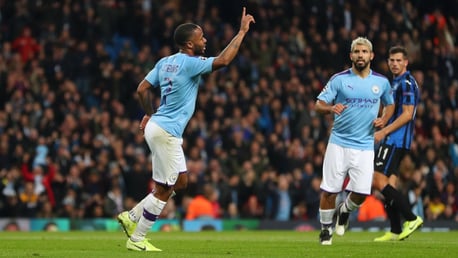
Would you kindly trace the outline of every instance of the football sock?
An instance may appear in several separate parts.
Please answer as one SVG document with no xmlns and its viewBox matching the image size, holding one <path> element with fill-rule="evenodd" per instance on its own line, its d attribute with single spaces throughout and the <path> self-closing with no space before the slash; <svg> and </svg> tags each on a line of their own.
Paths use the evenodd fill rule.
<svg viewBox="0 0 458 258">
<path fill-rule="evenodd" d="M 405 198 L 401 195 L 402 194 L 390 185 L 388 183 L 382 190 L 381 192 L 385 198 L 386 202 L 388 203 L 400 212 L 406 220 L 411 221 L 416 219 L 416 215 L 411 211 L 410 206 L 407 202 Z"/>
<path fill-rule="evenodd" d="M 151 192 L 129 211 L 129 217 L 132 221 L 137 222 L 139 221 L 142 215 L 143 211 L 143 207 L 146 201 L 147 202 L 152 202 L 153 194 L 155 192 Z"/>
<path fill-rule="evenodd" d="M 402 231 L 400 213 L 398 210 L 389 203 L 386 202 L 385 205 L 385 209 L 387 213 L 388 218 L 390 221 L 391 232 L 396 234 L 400 234 Z"/>
<path fill-rule="evenodd" d="M 353 202 L 350 198 L 351 195 L 349 195 L 346 199 L 344 203 L 345 204 L 341 206 L 341 212 L 348 213 L 349 213 L 357 209 L 360 205 L 357 204 Z"/>
<path fill-rule="evenodd" d="M 142 215 L 143 211 L 143 206 L 146 201 L 151 202 L 154 194 L 155 190 L 154 190 L 144 198 L 136 205 L 130 210 L 129 211 L 129 217 L 132 221 L 137 222 L 138 222 Z M 171 198 L 172 198 L 176 195 L 175 191 L 173 191 L 170 197 Z"/>
<path fill-rule="evenodd" d="M 319 212 L 320 222 L 322 226 L 322 229 L 325 229 L 330 228 L 333 222 L 333 217 L 335 210 L 336 209 L 319 209 Z"/>
<path fill-rule="evenodd" d="M 166 202 L 160 200 L 155 197 L 151 193 L 152 199 L 145 202 L 143 206 L 143 213 L 140 219 L 134 232 L 131 237 L 131 240 L 135 242 L 142 241 L 145 237 L 147 233 L 158 217 L 166 204 Z"/>
</svg>

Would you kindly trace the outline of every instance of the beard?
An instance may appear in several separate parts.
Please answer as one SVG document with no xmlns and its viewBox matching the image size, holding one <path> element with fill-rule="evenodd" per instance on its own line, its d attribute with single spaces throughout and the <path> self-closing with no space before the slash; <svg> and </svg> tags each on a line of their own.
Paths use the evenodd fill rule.
<svg viewBox="0 0 458 258">
<path fill-rule="evenodd" d="M 358 63 L 358 61 L 361 61 L 361 60 L 357 60 L 357 61 L 353 61 L 353 67 L 360 72 L 367 68 L 369 66 L 370 62 L 371 61 L 366 61 L 362 60 L 364 62 L 362 63 Z"/>
<path fill-rule="evenodd" d="M 194 52 L 196 55 L 204 55 L 205 53 L 205 47 L 195 47 Z"/>
</svg>

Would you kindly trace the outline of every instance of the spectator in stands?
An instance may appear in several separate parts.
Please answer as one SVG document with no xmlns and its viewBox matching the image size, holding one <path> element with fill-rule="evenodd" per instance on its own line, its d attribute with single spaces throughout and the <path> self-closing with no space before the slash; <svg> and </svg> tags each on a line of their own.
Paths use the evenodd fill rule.
<svg viewBox="0 0 458 258">
<path fill-rule="evenodd" d="M 215 219 L 221 217 L 221 211 L 217 202 L 218 196 L 216 189 L 210 184 L 206 184 L 203 188 L 203 193 L 198 195 L 191 200 L 187 209 L 185 218 L 186 220 L 203 219 L 207 218 L 211 219 Z"/>
<path fill-rule="evenodd" d="M 425 215 L 426 215 L 426 219 L 431 221 L 436 220 L 441 216 L 443 216 L 446 206 L 441 200 L 440 195 L 436 194 L 433 194 L 429 199 L 429 201 L 426 206 L 426 210 Z"/>
<path fill-rule="evenodd" d="M 13 50 L 17 51 L 20 53 L 22 62 L 25 64 L 29 61 L 33 60 L 41 48 L 39 44 L 36 39 L 32 36 L 32 31 L 30 27 L 24 27 L 22 31 L 22 34 L 18 37 L 12 42 L 12 46 Z"/>
<path fill-rule="evenodd" d="M 378 198 L 377 197 L 376 193 L 373 192 L 372 194 L 366 197 L 366 199 L 359 209 L 358 212 L 357 216 L 357 220 L 361 222 L 374 221 L 385 221 L 387 217 L 384 206 L 383 202 Z"/>
<path fill-rule="evenodd" d="M 274 200 L 274 204 L 273 206 L 275 211 L 275 215 L 274 219 L 281 221 L 286 221 L 290 220 L 293 207 L 292 205 L 292 201 L 289 190 L 290 180 L 286 175 L 280 175 L 277 182 L 276 193 Z"/>
<path fill-rule="evenodd" d="M 446 183 L 444 190 L 441 194 L 441 200 L 446 206 L 446 211 L 447 215 L 445 217 L 448 219 L 452 218 L 453 220 L 456 213 L 457 215 L 458 205 L 458 194 L 456 190 L 456 184 L 454 181 L 450 181 Z"/>
<path fill-rule="evenodd" d="M 264 208 L 259 201 L 257 196 L 255 195 L 250 195 L 247 200 L 244 204 L 241 209 L 241 218 L 248 219 L 259 219 L 263 218 L 264 210 Z"/>
<path fill-rule="evenodd" d="M 29 162 L 30 155 L 24 155 L 24 161 L 21 167 L 22 175 L 26 182 L 33 182 L 35 187 L 34 192 L 38 195 L 42 194 L 46 195 L 53 206 L 56 204 L 54 196 L 54 192 L 52 188 L 51 184 L 54 178 L 56 171 L 54 164 L 48 159 L 46 166 L 38 165 L 34 167 L 30 171 L 28 160 Z"/>
<path fill-rule="evenodd" d="M 19 194 L 19 199 L 21 203 L 22 208 L 21 210 L 21 214 L 26 217 L 32 217 L 32 218 L 37 216 L 38 210 L 40 205 L 39 200 L 39 196 L 35 191 L 35 182 L 33 181 L 29 181 L 24 184 L 24 188 L 22 190 Z"/>
</svg>

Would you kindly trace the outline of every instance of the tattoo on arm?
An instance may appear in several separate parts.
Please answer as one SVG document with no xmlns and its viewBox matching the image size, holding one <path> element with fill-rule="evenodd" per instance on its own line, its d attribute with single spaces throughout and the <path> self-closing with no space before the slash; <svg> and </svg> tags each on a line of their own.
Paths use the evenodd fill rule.
<svg viewBox="0 0 458 258">
<path fill-rule="evenodd" d="M 139 93 L 138 92 L 139 96 L 140 103 L 144 110 L 147 115 L 151 115 L 153 113 L 152 102 L 152 95 L 150 91 L 146 91 L 146 92 Z"/>
</svg>

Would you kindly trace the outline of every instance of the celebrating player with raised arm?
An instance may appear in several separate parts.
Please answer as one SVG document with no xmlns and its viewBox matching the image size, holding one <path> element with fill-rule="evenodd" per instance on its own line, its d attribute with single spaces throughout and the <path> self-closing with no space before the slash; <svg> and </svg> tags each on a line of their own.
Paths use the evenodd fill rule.
<svg viewBox="0 0 458 258">
<path fill-rule="evenodd" d="M 179 24 L 174 33 L 174 40 L 179 49 L 177 53 L 161 59 L 140 83 L 137 89 L 140 103 L 146 113 L 140 124 L 140 128 L 144 133 L 145 139 L 151 151 L 153 168 L 152 177 L 155 184 L 155 189 L 133 208 L 118 215 L 118 219 L 128 237 L 126 245 L 127 249 L 138 251 L 162 251 L 150 243 L 145 236 L 157 219 L 174 190 L 182 189 L 187 186 L 187 173 L 186 162 L 182 146 L 182 134 L 194 112 L 201 76 L 226 66 L 234 59 L 246 34 L 249 30 L 250 24 L 256 22 L 251 14 L 247 14 L 244 6 L 242 13 L 241 22 L 239 31 L 223 51 L 216 57 L 203 57 L 207 41 L 201 27 L 192 23 Z M 151 87 L 160 87 L 161 93 L 160 105 L 157 111 L 153 114 Z"/>
</svg>

